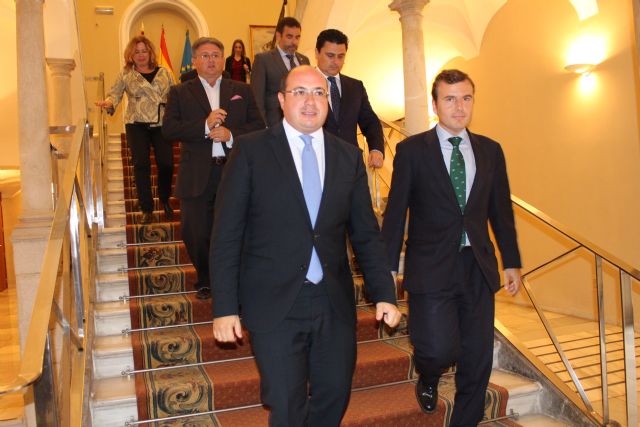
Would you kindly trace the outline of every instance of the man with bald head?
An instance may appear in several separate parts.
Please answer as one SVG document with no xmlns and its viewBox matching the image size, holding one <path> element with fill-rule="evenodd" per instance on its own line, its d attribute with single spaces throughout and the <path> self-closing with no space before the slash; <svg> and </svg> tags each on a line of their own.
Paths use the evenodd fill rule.
<svg viewBox="0 0 640 427">
<path fill-rule="evenodd" d="M 242 307 L 242 322 L 248 330 L 261 377 L 262 402 L 270 409 L 270 426 L 338 426 L 347 407 L 356 355 L 356 318 L 354 288 L 346 250 L 347 234 L 364 275 L 367 293 L 376 304 L 376 317 L 394 328 L 401 318 L 395 300 L 393 280 L 386 265 L 384 248 L 371 204 L 365 168 L 359 149 L 323 130 L 328 108 L 326 79 L 315 68 L 300 66 L 291 71 L 283 82 L 278 97 L 285 118 L 267 129 L 237 138 L 220 187 L 220 195 L 216 201 L 211 259 L 213 292 L 214 337 L 221 342 L 232 342 L 242 337 L 239 306 Z"/>
</svg>

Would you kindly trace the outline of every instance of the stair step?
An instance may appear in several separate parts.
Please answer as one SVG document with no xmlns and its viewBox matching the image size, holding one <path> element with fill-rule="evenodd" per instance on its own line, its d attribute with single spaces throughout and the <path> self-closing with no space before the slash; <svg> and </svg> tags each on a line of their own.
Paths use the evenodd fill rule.
<svg viewBox="0 0 640 427">
<path fill-rule="evenodd" d="M 115 273 L 122 269 L 127 268 L 127 254 L 125 248 L 112 248 L 110 249 L 99 249 L 97 254 L 98 260 L 98 269 L 100 273 Z"/>
<path fill-rule="evenodd" d="M 413 383 L 406 383 L 353 392 L 347 412 L 341 426 L 348 427 L 377 425 L 382 426 L 409 425 L 421 425 L 431 416 L 423 414 L 416 403 Z M 120 426 L 131 417 L 137 418 L 137 411 L 135 395 L 135 385 L 133 379 L 120 378 L 99 379 L 94 382 L 93 402 L 94 425 L 105 426 Z M 491 382 L 508 390 L 509 400 L 519 401 L 520 417 L 516 422 L 525 427 L 562 427 L 570 425 L 540 414 L 535 410 L 540 394 L 541 387 L 536 383 L 523 377 L 503 371 L 493 371 Z M 223 427 L 245 426 L 266 426 L 268 413 L 264 407 L 230 412 L 216 415 Z M 533 412 L 522 412 L 522 408 L 528 408 Z M 507 415 L 511 408 L 508 402 Z"/>
<path fill-rule="evenodd" d="M 128 369 L 133 369 L 134 364 L 131 340 L 131 336 L 118 335 L 120 336 L 95 337 L 93 353 L 94 373 L 94 378 L 97 379 L 121 376 L 121 372 Z"/>
<path fill-rule="evenodd" d="M 126 244 L 126 232 L 125 227 L 105 227 L 100 233 L 98 241 L 98 248 L 101 249 L 116 248 L 120 245 Z"/>
<path fill-rule="evenodd" d="M 118 302 L 97 303 L 95 306 L 95 312 L 94 316 L 95 324 L 95 335 L 98 336 L 120 335 L 122 330 L 131 328 L 131 322 L 129 304 L 127 303 L 118 301 Z"/>
<path fill-rule="evenodd" d="M 129 282 L 127 273 L 123 272 L 118 272 L 116 273 L 106 273 L 98 275 L 96 286 L 96 299 L 99 303 L 103 302 L 120 301 L 120 297 L 129 295 Z"/>
</svg>

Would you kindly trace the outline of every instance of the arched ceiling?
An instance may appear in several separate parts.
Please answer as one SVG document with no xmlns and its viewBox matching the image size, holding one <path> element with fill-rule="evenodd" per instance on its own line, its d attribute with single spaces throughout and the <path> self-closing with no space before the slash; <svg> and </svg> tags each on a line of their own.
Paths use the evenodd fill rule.
<svg viewBox="0 0 640 427">
<path fill-rule="evenodd" d="M 364 80 L 375 108 L 389 118 L 396 118 L 404 116 L 402 61 L 402 36 L 398 13 L 389 9 L 390 0 L 307 0 L 304 4 L 304 11 L 298 11 L 297 15 L 302 17 L 303 34 L 300 51 L 312 58 L 313 63 L 315 44 L 315 38 L 305 36 L 317 34 L 325 28 L 336 28 L 346 33 L 350 40 L 349 51 L 344 72 Z M 423 32 L 425 51 L 427 82 L 431 81 L 442 67 L 453 58 L 460 57 L 469 60 L 479 54 L 485 32 L 492 19 L 508 0 L 431 0 L 423 10 Z M 563 0 L 571 2 L 581 21 L 598 12 L 597 0 Z"/>
</svg>

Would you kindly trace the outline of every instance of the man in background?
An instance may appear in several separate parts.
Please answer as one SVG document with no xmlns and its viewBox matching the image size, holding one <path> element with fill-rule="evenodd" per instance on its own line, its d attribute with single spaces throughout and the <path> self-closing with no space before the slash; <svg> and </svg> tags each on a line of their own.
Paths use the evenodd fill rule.
<svg viewBox="0 0 640 427">
<path fill-rule="evenodd" d="M 277 123 L 282 119 L 282 113 L 278 99 L 278 92 L 282 78 L 292 69 L 300 65 L 306 65 L 310 63 L 307 57 L 297 52 L 301 35 L 301 25 L 294 17 L 284 17 L 278 23 L 275 30 L 276 44 L 272 50 L 255 55 L 254 65 L 251 75 L 251 84 L 259 110 L 269 127 Z"/>
<path fill-rule="evenodd" d="M 197 273 L 196 291 L 199 299 L 210 299 L 209 260 L 209 251 L 214 205 L 222 172 L 235 137 L 265 127 L 257 107 L 250 87 L 244 83 L 222 78 L 224 62 L 224 46 L 218 39 L 203 37 L 194 42 L 192 48 L 193 53 L 192 61 L 198 76 L 174 87 L 169 92 L 162 132 L 167 139 L 180 141 L 181 155 L 175 190 L 175 194 L 180 200 L 182 236 L 188 253 Z"/>
<path fill-rule="evenodd" d="M 317 38 L 315 55 L 318 68 L 327 79 L 330 93 L 329 100 L 330 108 L 324 128 L 335 135 L 358 147 L 357 136 L 358 125 L 366 139 L 369 149 L 368 166 L 375 168 L 382 168 L 384 157 L 384 140 L 382 127 L 378 118 L 370 105 L 365 87 L 361 81 L 340 73 L 344 65 L 348 47 L 348 37 L 340 31 L 335 29 L 328 29 L 321 32 Z"/>
</svg>

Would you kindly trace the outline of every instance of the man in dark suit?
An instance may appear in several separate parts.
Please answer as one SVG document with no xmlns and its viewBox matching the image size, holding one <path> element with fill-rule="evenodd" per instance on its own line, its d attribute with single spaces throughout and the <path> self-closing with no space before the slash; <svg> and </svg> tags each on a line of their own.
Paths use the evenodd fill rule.
<svg viewBox="0 0 640 427">
<path fill-rule="evenodd" d="M 328 131 L 354 145 L 358 146 L 357 137 L 357 126 L 359 126 L 366 139 L 369 149 L 368 166 L 376 168 L 382 167 L 384 158 L 384 140 L 382 127 L 378 118 L 370 105 L 365 87 L 361 81 L 340 73 L 345 61 L 348 45 L 348 37 L 340 31 L 335 29 L 328 29 L 323 31 L 318 35 L 316 45 L 316 60 L 318 68 L 328 80 L 330 95 L 330 110 L 323 128 Z"/>
<path fill-rule="evenodd" d="M 278 93 L 281 81 L 288 71 L 297 66 L 310 64 L 309 59 L 297 51 L 301 35 L 301 25 L 294 17 L 284 17 L 278 23 L 275 31 L 276 39 L 274 48 L 266 52 L 259 53 L 255 56 L 253 69 L 251 75 L 251 84 L 258 107 L 269 127 L 279 122 L 283 118 L 278 99 Z"/>
<path fill-rule="evenodd" d="M 416 387 L 416 396 L 423 410 L 428 413 L 436 410 L 438 381 L 442 371 L 456 362 L 456 396 L 450 426 L 476 426 L 483 416 L 485 393 L 491 371 L 493 350 L 494 295 L 500 288 L 500 279 L 493 245 L 489 236 L 487 222 L 491 225 L 501 253 L 507 292 L 513 295 L 519 290 L 521 265 L 504 156 L 500 145 L 487 137 L 471 133 L 465 128 L 471 122 L 474 99 L 474 86 L 469 76 L 459 70 L 444 70 L 435 79 L 432 91 L 433 107 L 440 121 L 432 130 L 408 138 L 397 146 L 391 189 L 383 225 L 383 235 L 386 241 L 390 265 L 397 270 L 405 231 L 405 220 L 408 208 L 410 215 L 404 269 L 404 287 L 409 293 L 409 332 L 414 348 L 414 358 L 420 377 Z"/>
<path fill-rule="evenodd" d="M 181 229 L 186 248 L 198 275 L 196 287 L 198 299 L 210 298 L 209 271 L 209 255 L 210 237 L 213 220 L 213 210 L 220 178 L 235 136 L 265 127 L 248 84 L 221 78 L 224 61 L 224 48 L 221 42 L 212 38 L 200 38 L 193 43 L 193 63 L 197 71 L 197 77 L 173 87 L 169 93 L 163 125 L 164 138 L 181 141 L 181 156 L 175 194 L 181 200 Z"/>
<path fill-rule="evenodd" d="M 238 312 L 241 306 L 242 321 L 248 330 L 260 373 L 262 401 L 271 409 L 270 426 L 338 426 L 348 404 L 356 352 L 354 287 L 346 251 L 347 233 L 364 274 L 367 294 L 376 304 L 376 317 L 394 328 L 401 317 L 395 303 L 393 280 L 386 264 L 384 247 L 372 208 L 364 165 L 359 149 L 322 130 L 328 109 L 326 81 L 318 71 L 308 66 L 301 66 L 290 72 L 278 96 L 285 118 L 268 129 L 238 138 L 220 186 L 221 194 L 217 200 L 211 259 L 213 292 L 214 336 L 220 342 L 231 342 L 243 336 Z"/>
</svg>

